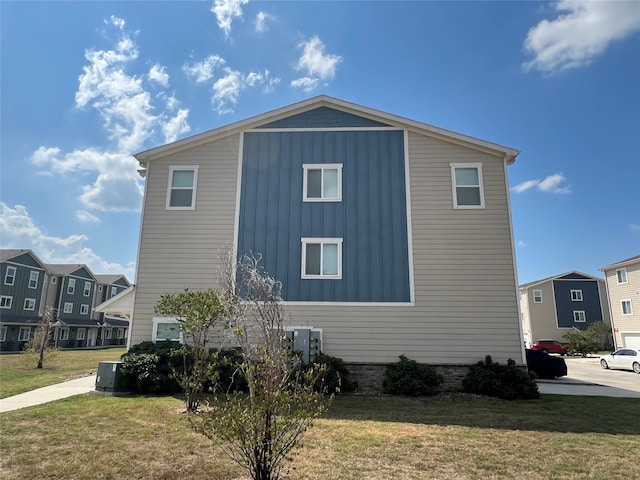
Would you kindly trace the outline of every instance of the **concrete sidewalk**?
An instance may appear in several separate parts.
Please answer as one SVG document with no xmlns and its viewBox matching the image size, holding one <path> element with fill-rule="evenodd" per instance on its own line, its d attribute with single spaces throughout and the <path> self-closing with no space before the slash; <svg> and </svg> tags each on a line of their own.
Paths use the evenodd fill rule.
<svg viewBox="0 0 640 480">
<path fill-rule="evenodd" d="M 95 389 L 96 375 L 92 375 L 45 387 L 14 396 L 0 399 L 0 413 L 2 413 L 27 407 L 42 404 L 80 394 L 89 393 Z"/>
<path fill-rule="evenodd" d="M 561 377 L 560 379 L 554 380 L 537 380 L 539 392 L 544 395 L 549 394 L 569 395 L 590 396 L 636 398 L 640 399 L 640 392 L 621 388 L 607 386 L 584 382 L 577 380 Z"/>
</svg>

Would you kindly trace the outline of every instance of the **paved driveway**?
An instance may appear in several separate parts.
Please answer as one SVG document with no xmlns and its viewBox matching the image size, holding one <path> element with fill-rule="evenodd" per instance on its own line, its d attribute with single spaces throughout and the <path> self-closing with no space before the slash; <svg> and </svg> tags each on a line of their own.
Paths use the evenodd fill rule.
<svg viewBox="0 0 640 480">
<path fill-rule="evenodd" d="M 588 395 L 630 397 L 640 398 L 640 376 L 630 371 L 606 370 L 602 369 L 599 364 L 599 357 L 564 357 L 567 364 L 568 375 L 559 379 L 539 382 L 539 392 L 544 393 L 578 395 Z"/>
</svg>

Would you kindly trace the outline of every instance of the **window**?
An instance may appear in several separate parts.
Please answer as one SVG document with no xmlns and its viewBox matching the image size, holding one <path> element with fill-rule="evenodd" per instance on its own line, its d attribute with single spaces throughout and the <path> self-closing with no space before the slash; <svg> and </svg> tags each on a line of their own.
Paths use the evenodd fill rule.
<svg viewBox="0 0 640 480">
<path fill-rule="evenodd" d="M 451 168 L 453 191 L 454 208 L 484 208 L 484 199 L 482 183 L 482 164 L 476 163 L 471 163 L 467 164 L 450 164 Z"/>
<path fill-rule="evenodd" d="M 36 308 L 35 307 L 36 300 L 32 298 L 25 298 L 24 303 L 23 310 L 28 310 L 32 311 Z"/>
<path fill-rule="evenodd" d="M 31 289 L 36 289 L 38 284 L 39 274 L 39 272 L 35 271 L 31 271 L 30 273 L 30 277 L 28 287 Z"/>
<path fill-rule="evenodd" d="M 63 308 L 63 313 L 72 313 L 73 311 L 73 303 L 69 302 L 65 302 Z"/>
<path fill-rule="evenodd" d="M 112 286 L 111 289 L 111 297 L 115 296 L 117 293 L 117 288 L 116 286 Z"/>
<path fill-rule="evenodd" d="M 633 315 L 632 304 L 631 300 L 630 299 L 626 299 L 621 301 L 622 313 L 624 315 Z"/>
<path fill-rule="evenodd" d="M 53 276 L 51 278 L 51 284 L 56 284 L 57 282 L 57 277 Z"/>
<path fill-rule="evenodd" d="M 124 329 L 122 328 L 118 328 L 116 334 L 117 339 L 123 339 L 124 337 Z"/>
<path fill-rule="evenodd" d="M 166 209 L 173 209 L 191 210 L 195 209 L 195 199 L 196 195 L 198 166 L 189 166 L 187 167 L 170 167 Z"/>
<path fill-rule="evenodd" d="M 616 269 L 617 280 L 617 284 L 624 284 L 628 282 L 626 268 Z"/>
<path fill-rule="evenodd" d="M 103 287 L 104 286 L 100 285 L 98 287 L 98 292 L 102 292 L 103 291 Z"/>
<path fill-rule="evenodd" d="M 574 322 L 586 322 L 586 316 L 585 311 L 573 311 L 573 314 Z"/>
<path fill-rule="evenodd" d="M 12 304 L 12 297 L 10 296 L 6 296 L 2 295 L 4 296 L 0 296 L 0 308 L 9 309 L 11 308 Z"/>
<path fill-rule="evenodd" d="M 104 337 L 106 340 L 110 340 L 112 337 L 112 329 L 110 328 L 106 328 L 104 332 Z"/>
<path fill-rule="evenodd" d="M 332 201 L 337 202 L 341 201 L 342 189 L 342 164 L 303 164 L 304 171 L 303 180 L 303 201 L 321 202 L 322 201 Z"/>
<path fill-rule="evenodd" d="M 16 267 L 11 266 L 7 266 L 4 282 L 5 285 L 14 285 L 16 273 Z"/>
<path fill-rule="evenodd" d="M 181 334 L 179 321 L 175 318 L 171 317 L 155 317 L 153 320 L 152 342 L 167 340 L 181 342 L 182 342 L 182 334 Z"/>
<path fill-rule="evenodd" d="M 89 305 L 87 304 L 83 304 L 81 305 L 80 314 L 84 315 L 88 314 L 89 310 Z"/>
<path fill-rule="evenodd" d="M 72 295 L 74 294 L 75 290 L 76 279 L 70 278 L 68 283 L 67 294 Z"/>
<path fill-rule="evenodd" d="M 69 328 L 61 328 L 59 332 L 59 340 L 68 340 L 69 338 Z"/>
<path fill-rule="evenodd" d="M 342 247 L 342 238 L 302 238 L 302 279 L 316 279 L 320 278 L 333 279 L 341 279 Z"/>
<path fill-rule="evenodd" d="M 84 340 L 85 338 L 86 333 L 86 329 L 84 328 L 78 328 L 77 330 L 76 339 L 79 340 Z"/>
<path fill-rule="evenodd" d="M 5 342 L 6 340 L 7 327 L 6 326 L 2 326 L 1 328 L 0 326 L 0 342 Z"/>
<path fill-rule="evenodd" d="M 583 301 L 583 299 L 582 290 L 571 290 L 570 292 L 572 301 Z"/>
<path fill-rule="evenodd" d="M 542 303 L 542 291 L 540 290 L 533 290 L 533 299 L 534 303 Z"/>
<path fill-rule="evenodd" d="M 31 334 L 31 327 L 20 327 L 18 338 L 18 341 L 22 341 L 25 342 L 30 340 Z"/>
<path fill-rule="evenodd" d="M 90 296 L 91 292 L 91 282 L 87 281 L 85 281 L 84 284 L 84 289 L 83 293 L 85 297 L 86 297 Z"/>
</svg>

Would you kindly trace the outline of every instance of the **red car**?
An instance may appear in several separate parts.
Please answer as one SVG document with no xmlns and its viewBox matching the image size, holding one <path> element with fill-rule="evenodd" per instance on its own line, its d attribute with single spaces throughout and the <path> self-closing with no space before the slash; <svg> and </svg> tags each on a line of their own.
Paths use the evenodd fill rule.
<svg viewBox="0 0 640 480">
<path fill-rule="evenodd" d="M 554 340 L 544 339 L 539 339 L 531 344 L 530 349 L 535 350 L 541 351 L 545 353 L 554 353 L 559 354 L 564 356 L 568 354 L 568 350 L 563 344 L 559 342 Z"/>
</svg>

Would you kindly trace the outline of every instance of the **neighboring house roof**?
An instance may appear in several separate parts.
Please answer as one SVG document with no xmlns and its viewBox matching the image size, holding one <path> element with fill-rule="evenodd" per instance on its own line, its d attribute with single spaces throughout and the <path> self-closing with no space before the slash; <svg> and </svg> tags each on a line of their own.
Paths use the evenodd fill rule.
<svg viewBox="0 0 640 480">
<path fill-rule="evenodd" d="M 134 155 L 142 167 L 146 167 L 146 162 L 193 147 L 248 129 L 258 127 L 262 124 L 270 123 L 277 120 L 321 107 L 328 107 L 366 117 L 396 127 L 406 128 L 425 135 L 493 154 L 503 158 L 509 164 L 513 164 L 520 151 L 515 149 L 461 134 L 399 116 L 366 107 L 324 95 L 320 95 L 300 102 L 192 136 L 161 146 L 140 152 Z M 143 170 L 140 175 L 145 175 Z"/>
<path fill-rule="evenodd" d="M 28 317 L 8 316 L 2 315 L 0 318 L 0 325 L 22 325 L 26 326 L 29 325 L 36 325 L 40 323 L 41 319 L 40 317 Z"/>
<path fill-rule="evenodd" d="M 92 327 L 101 326 L 102 324 L 98 321 L 94 319 L 58 319 L 59 325 L 65 327 L 69 326 L 82 327 Z"/>
<path fill-rule="evenodd" d="M 575 270 L 567 272 L 561 274 L 548 277 L 521 285 L 519 287 L 520 290 L 526 289 L 552 280 L 560 279 L 569 275 L 576 274 L 594 280 L 603 281 L 603 279 L 598 277 L 594 276 Z"/>
<path fill-rule="evenodd" d="M 91 277 L 95 279 L 96 277 L 86 264 L 47 264 L 46 266 L 49 271 L 51 275 L 64 276 L 69 275 L 83 268 L 87 270 Z"/>
<path fill-rule="evenodd" d="M 116 319 L 108 317 L 104 319 L 104 322 L 105 326 L 114 327 L 129 327 L 129 321 L 124 319 Z"/>
<path fill-rule="evenodd" d="M 131 285 L 131 286 L 114 296 L 103 302 L 94 308 L 94 311 L 108 315 L 119 315 L 130 319 L 133 310 L 135 295 L 135 285 Z"/>
<path fill-rule="evenodd" d="M 24 254 L 28 254 L 41 266 L 43 270 L 47 270 L 47 265 L 43 262 L 40 259 L 32 250 L 28 249 L 0 249 L 0 261 L 8 261 L 14 258 Z"/>
<path fill-rule="evenodd" d="M 122 278 L 125 282 L 127 286 L 131 285 L 124 274 L 96 274 L 95 277 L 98 283 L 102 285 L 109 285 L 114 283 L 118 280 Z"/>
<path fill-rule="evenodd" d="M 605 270 L 609 270 L 609 269 L 622 267 L 633 264 L 638 263 L 640 263 L 640 255 L 637 255 L 626 259 L 600 268 L 599 270 L 604 272 Z"/>
</svg>

